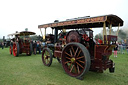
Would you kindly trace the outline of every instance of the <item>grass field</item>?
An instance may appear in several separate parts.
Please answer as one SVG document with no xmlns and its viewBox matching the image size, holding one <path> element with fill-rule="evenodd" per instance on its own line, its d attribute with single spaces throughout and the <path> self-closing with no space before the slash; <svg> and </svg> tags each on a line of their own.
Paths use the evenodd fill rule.
<svg viewBox="0 0 128 85">
<path fill-rule="evenodd" d="M 75 78 L 71 77 L 65 73 L 62 67 L 58 62 L 56 59 L 54 59 L 52 65 L 49 67 L 44 66 L 41 59 L 41 54 L 39 55 L 40 54 L 29 56 L 25 56 L 27 55 L 23 54 L 18 57 L 14 57 L 14 56 L 9 54 L 9 50 L 10 49 L 6 48 L 2 50 L 0 47 L 0 85 L 128 85 L 128 54 L 118 54 L 118 58 L 114 58 L 113 55 L 110 58 L 116 63 L 115 68 L 116 66 L 115 73 L 109 73 L 109 71 L 107 70 L 103 72 L 105 73 L 97 73 L 89 71 L 84 77 L 84 80 L 79 80 Z"/>
</svg>

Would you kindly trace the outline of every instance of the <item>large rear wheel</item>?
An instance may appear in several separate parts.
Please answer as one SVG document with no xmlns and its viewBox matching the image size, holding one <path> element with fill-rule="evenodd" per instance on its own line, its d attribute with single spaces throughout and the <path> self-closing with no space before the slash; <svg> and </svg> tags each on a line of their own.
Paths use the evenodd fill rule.
<svg viewBox="0 0 128 85">
<path fill-rule="evenodd" d="M 19 46 L 18 42 L 17 42 L 13 44 L 13 54 L 16 58 L 19 54 Z"/>
<path fill-rule="evenodd" d="M 64 69 L 67 74 L 73 77 L 75 77 L 79 79 L 82 77 L 83 77 L 83 75 L 89 71 L 91 61 L 90 60 L 90 55 L 88 51 L 85 46 L 79 43 L 72 42 L 74 43 L 70 43 L 65 46 L 62 52 L 61 61 L 62 59 L 62 65 Z"/>
<path fill-rule="evenodd" d="M 44 48 L 42 52 L 42 60 L 45 66 L 50 66 L 52 63 L 52 53 L 50 49 L 48 48 Z"/>
</svg>

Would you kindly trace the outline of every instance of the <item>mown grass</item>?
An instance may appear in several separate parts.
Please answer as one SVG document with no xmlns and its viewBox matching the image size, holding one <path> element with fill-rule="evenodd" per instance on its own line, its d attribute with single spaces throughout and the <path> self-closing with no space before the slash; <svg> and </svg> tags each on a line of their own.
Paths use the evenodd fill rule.
<svg viewBox="0 0 128 85">
<path fill-rule="evenodd" d="M 71 77 L 65 73 L 62 67 L 58 62 L 56 59 L 54 59 L 52 65 L 49 67 L 44 66 L 42 62 L 41 55 L 41 54 L 34 55 L 30 56 L 25 56 L 27 55 L 23 54 L 18 57 L 14 57 L 14 56 L 9 54 L 9 50 L 10 49 L 6 48 L 2 50 L 0 47 L 0 85 L 128 85 L 128 54 L 118 54 L 118 58 L 114 58 L 112 54 L 111 59 L 116 63 L 115 68 L 116 66 L 115 73 L 109 73 L 109 71 L 107 70 L 103 72 L 105 73 L 97 73 L 89 71 L 84 77 L 84 80 L 79 80 L 75 78 Z"/>
</svg>

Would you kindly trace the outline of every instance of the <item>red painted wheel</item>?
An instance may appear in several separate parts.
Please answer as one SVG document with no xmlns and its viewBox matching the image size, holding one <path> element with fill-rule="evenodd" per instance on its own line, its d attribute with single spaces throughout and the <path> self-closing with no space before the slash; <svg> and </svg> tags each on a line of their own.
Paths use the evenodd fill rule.
<svg viewBox="0 0 128 85">
<path fill-rule="evenodd" d="M 19 44 L 17 42 L 13 44 L 13 54 L 16 58 L 19 54 Z"/>
<path fill-rule="evenodd" d="M 79 43 L 70 43 L 68 44 L 64 47 L 64 48 L 62 52 L 61 61 L 62 59 L 62 65 L 64 69 L 67 74 L 73 77 L 80 78 L 86 73 L 89 71 L 91 61 L 90 60 L 90 55 L 88 51 L 85 46 Z"/>
<path fill-rule="evenodd" d="M 12 54 L 12 50 L 13 48 L 10 44 L 10 49 L 9 47 L 10 54 Z"/>
<path fill-rule="evenodd" d="M 42 60 L 45 66 L 50 66 L 52 63 L 52 53 L 50 49 L 48 48 L 44 48 L 42 52 Z"/>
</svg>

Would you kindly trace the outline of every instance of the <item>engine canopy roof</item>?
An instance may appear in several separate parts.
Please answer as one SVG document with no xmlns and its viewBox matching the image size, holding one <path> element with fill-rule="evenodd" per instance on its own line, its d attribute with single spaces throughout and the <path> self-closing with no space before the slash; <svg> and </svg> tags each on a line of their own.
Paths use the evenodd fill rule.
<svg viewBox="0 0 128 85">
<path fill-rule="evenodd" d="M 103 22 L 107 23 L 106 24 L 106 28 L 107 26 L 108 28 L 109 24 L 112 24 L 113 27 L 115 27 L 119 25 L 120 23 L 120 26 L 123 26 L 123 20 L 119 17 L 115 15 L 110 14 L 110 15 L 99 16 L 93 17 L 83 17 L 79 18 L 69 19 L 65 21 L 50 23 L 48 24 L 38 25 L 38 28 L 45 28 L 50 27 L 54 29 L 54 28 L 57 29 L 55 28 L 60 29 L 64 29 L 62 28 L 68 29 L 83 28 L 96 28 L 103 27 Z"/>
</svg>

